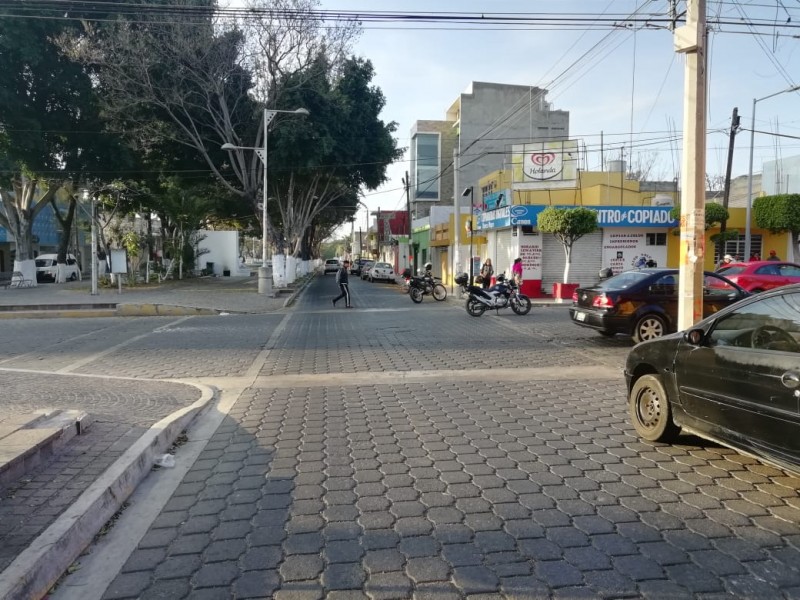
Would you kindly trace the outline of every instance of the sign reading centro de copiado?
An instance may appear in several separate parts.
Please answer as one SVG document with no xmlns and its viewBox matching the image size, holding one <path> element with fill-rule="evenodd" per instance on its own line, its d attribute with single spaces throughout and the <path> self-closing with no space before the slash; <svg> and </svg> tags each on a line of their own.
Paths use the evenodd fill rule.
<svg viewBox="0 0 800 600">
<path fill-rule="evenodd" d="M 583 206 L 597 213 L 599 227 L 658 227 L 662 228 L 677 227 L 679 222 L 670 215 L 671 207 L 602 206 Z M 478 229 L 495 229 L 504 227 L 525 225 L 536 226 L 538 214 L 548 206 L 542 205 L 513 205 L 484 212 L 478 219 Z M 567 206 L 557 206 L 557 208 L 576 208 L 568 204 Z"/>
</svg>

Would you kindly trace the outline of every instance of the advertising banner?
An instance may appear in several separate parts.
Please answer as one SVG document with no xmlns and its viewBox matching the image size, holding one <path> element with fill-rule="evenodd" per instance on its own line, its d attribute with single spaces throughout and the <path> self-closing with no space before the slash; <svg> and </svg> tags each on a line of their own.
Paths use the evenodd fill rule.
<svg viewBox="0 0 800 600">
<path fill-rule="evenodd" d="M 512 145 L 512 189 L 550 189 L 575 187 L 577 178 L 578 144 L 576 140 L 551 141 Z"/>
<path fill-rule="evenodd" d="M 610 228 L 603 231 L 602 259 L 602 267 L 610 267 L 615 274 L 632 269 L 645 267 L 649 264 L 653 266 L 666 266 L 667 254 L 667 245 L 647 245 L 647 231 L 633 231 L 629 229 L 618 229 Z"/>
</svg>

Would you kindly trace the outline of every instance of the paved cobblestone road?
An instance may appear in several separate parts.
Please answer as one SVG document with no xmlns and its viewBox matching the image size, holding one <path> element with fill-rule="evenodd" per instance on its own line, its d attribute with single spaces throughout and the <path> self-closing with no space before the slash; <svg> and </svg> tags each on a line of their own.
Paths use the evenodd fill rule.
<svg viewBox="0 0 800 600">
<path fill-rule="evenodd" d="M 476 320 L 454 305 L 426 303 L 418 307 L 392 288 L 355 282 L 353 303 L 362 310 L 327 310 L 329 284 L 321 280 L 312 287 L 275 341 L 256 384 L 242 396 L 107 591 L 105 598 L 153 597 L 236 598 L 635 598 L 800 597 L 800 479 L 718 446 L 688 437 L 675 447 L 641 443 L 628 426 L 620 368 L 631 342 L 605 339 L 572 328 L 563 308 L 536 308 L 529 317 L 487 315 Z M 583 369 L 605 367 L 606 377 L 586 379 Z M 491 372 L 504 368 L 517 376 L 498 380 Z"/>
<path fill-rule="evenodd" d="M 391 286 L 353 282 L 355 310 L 331 309 L 332 279 L 319 278 L 290 315 L 257 322 L 264 340 L 274 338 L 257 382 L 242 395 L 108 589 L 105 598 L 434 598 L 767 598 L 800 598 L 800 479 L 729 450 L 687 436 L 674 446 L 641 443 L 628 425 L 620 369 L 631 342 L 605 339 L 570 325 L 563 307 L 535 308 L 528 317 L 486 315 L 474 320 L 457 306 L 427 302 L 417 307 Z M 184 325 L 218 333 L 214 341 L 186 334 L 181 343 L 193 348 L 191 363 L 210 360 L 215 344 L 229 352 L 224 326 L 214 319 L 192 319 Z M 234 354 L 218 368 L 236 374 L 246 367 Z M 600 369 L 601 376 L 586 378 L 590 368 Z M 503 367 L 516 376 L 497 378 Z M 115 352 L 102 358 L 113 365 Z M 242 337 L 245 346 L 259 337 Z"/>
</svg>

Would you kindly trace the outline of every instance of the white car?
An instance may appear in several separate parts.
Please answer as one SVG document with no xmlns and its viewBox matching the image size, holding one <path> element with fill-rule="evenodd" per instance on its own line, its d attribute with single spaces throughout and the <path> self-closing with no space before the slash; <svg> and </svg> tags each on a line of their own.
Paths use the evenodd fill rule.
<svg viewBox="0 0 800 600">
<path fill-rule="evenodd" d="M 57 273 L 57 254 L 43 254 L 35 258 L 36 273 L 37 281 L 55 281 Z M 66 256 L 65 273 L 65 278 L 70 281 L 78 280 L 79 272 L 77 261 L 74 255 L 69 254 Z"/>
<path fill-rule="evenodd" d="M 394 271 L 392 266 L 390 263 L 382 262 L 376 262 L 369 271 L 368 280 L 373 283 L 376 280 L 395 281 Z"/>
<path fill-rule="evenodd" d="M 338 259 L 326 259 L 324 266 L 324 275 L 327 275 L 329 273 L 335 273 L 340 269 L 340 264 Z"/>
</svg>

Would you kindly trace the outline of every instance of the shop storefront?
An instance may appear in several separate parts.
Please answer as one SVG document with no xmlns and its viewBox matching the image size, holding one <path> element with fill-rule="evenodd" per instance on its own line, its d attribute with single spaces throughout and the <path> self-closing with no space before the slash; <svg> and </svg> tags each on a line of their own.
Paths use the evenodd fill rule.
<svg viewBox="0 0 800 600">
<path fill-rule="evenodd" d="M 655 263 L 659 266 L 667 266 L 667 247 L 670 240 L 669 231 L 679 224 L 670 215 L 670 207 L 594 206 L 584 206 L 597 212 L 599 230 L 578 240 L 573 247 L 570 274 L 571 283 L 586 285 L 594 283 L 601 268 L 610 267 L 614 273 Z M 543 205 L 514 205 L 483 212 L 477 226 L 488 235 L 487 253 L 495 265 L 496 272 L 509 271 L 514 258 L 523 258 L 524 292 L 533 297 L 551 292 L 553 283 L 562 282 L 566 260 L 563 246 L 553 235 L 539 233 L 536 227 L 538 214 L 547 207 Z"/>
</svg>

